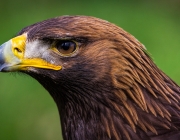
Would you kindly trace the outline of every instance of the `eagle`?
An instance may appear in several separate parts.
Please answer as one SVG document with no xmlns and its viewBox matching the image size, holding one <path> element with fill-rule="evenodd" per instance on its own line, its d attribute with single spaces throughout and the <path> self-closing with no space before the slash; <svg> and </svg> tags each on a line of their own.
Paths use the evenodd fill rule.
<svg viewBox="0 0 180 140">
<path fill-rule="evenodd" d="M 16 71 L 24 73 L 34 78 L 50 93 L 56 104 L 59 112 L 63 136 L 64 140 L 180 140 L 180 87 L 155 65 L 143 44 L 142 44 L 133 36 L 121 28 L 107 21 L 97 18 L 89 16 L 80 16 L 62 16 L 45 20 L 34 24 L 24 28 L 14 37 L 0 46 L 0 72 L 12 72 Z"/>
</svg>

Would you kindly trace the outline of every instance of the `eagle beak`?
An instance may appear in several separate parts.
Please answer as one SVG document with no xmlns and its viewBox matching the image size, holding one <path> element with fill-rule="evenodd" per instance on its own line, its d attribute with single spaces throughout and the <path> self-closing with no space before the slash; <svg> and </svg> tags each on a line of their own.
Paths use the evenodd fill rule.
<svg viewBox="0 0 180 140">
<path fill-rule="evenodd" d="M 1 45 L 0 48 L 0 71 L 1 71 L 5 72 L 10 71 L 27 70 L 29 67 L 33 67 L 46 69 L 59 70 L 63 67 L 59 66 L 50 63 L 46 61 L 41 58 L 26 58 L 24 57 L 26 44 L 27 36 L 28 35 L 24 34 L 20 36 L 18 36 Z"/>
</svg>

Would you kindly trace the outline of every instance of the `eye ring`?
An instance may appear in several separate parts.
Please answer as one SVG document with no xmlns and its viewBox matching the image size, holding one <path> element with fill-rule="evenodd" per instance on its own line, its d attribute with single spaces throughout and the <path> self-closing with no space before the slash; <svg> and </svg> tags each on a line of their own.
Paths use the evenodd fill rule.
<svg viewBox="0 0 180 140">
<path fill-rule="evenodd" d="M 70 40 L 61 40 L 55 43 L 56 48 L 61 55 L 64 56 L 70 56 L 75 53 L 78 49 L 78 43 L 76 41 Z"/>
</svg>

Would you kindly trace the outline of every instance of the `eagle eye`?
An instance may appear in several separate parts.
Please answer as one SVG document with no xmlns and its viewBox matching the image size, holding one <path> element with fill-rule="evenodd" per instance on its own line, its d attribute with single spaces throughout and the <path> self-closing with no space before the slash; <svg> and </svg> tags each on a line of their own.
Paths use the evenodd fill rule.
<svg viewBox="0 0 180 140">
<path fill-rule="evenodd" d="M 76 51 L 78 46 L 76 42 L 75 41 L 63 40 L 58 42 L 57 41 L 56 47 L 59 52 L 63 55 L 69 55 L 75 52 Z"/>
</svg>

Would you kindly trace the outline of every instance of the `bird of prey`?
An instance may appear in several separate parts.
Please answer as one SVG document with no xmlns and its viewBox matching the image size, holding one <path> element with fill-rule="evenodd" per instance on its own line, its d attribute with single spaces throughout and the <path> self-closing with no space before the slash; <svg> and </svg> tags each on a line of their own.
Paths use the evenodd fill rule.
<svg viewBox="0 0 180 140">
<path fill-rule="evenodd" d="M 119 27 L 107 21 L 93 17 L 85 16 L 61 16 L 33 24 L 21 30 L 16 36 L 0 46 L 0 72 L 7 72 L 18 71 L 29 75 L 37 80 L 50 94 L 56 103 L 59 111 L 61 122 L 63 136 L 64 140 L 180 140 L 180 87 L 157 67 L 149 56 L 145 47 L 133 36 Z"/>
</svg>

